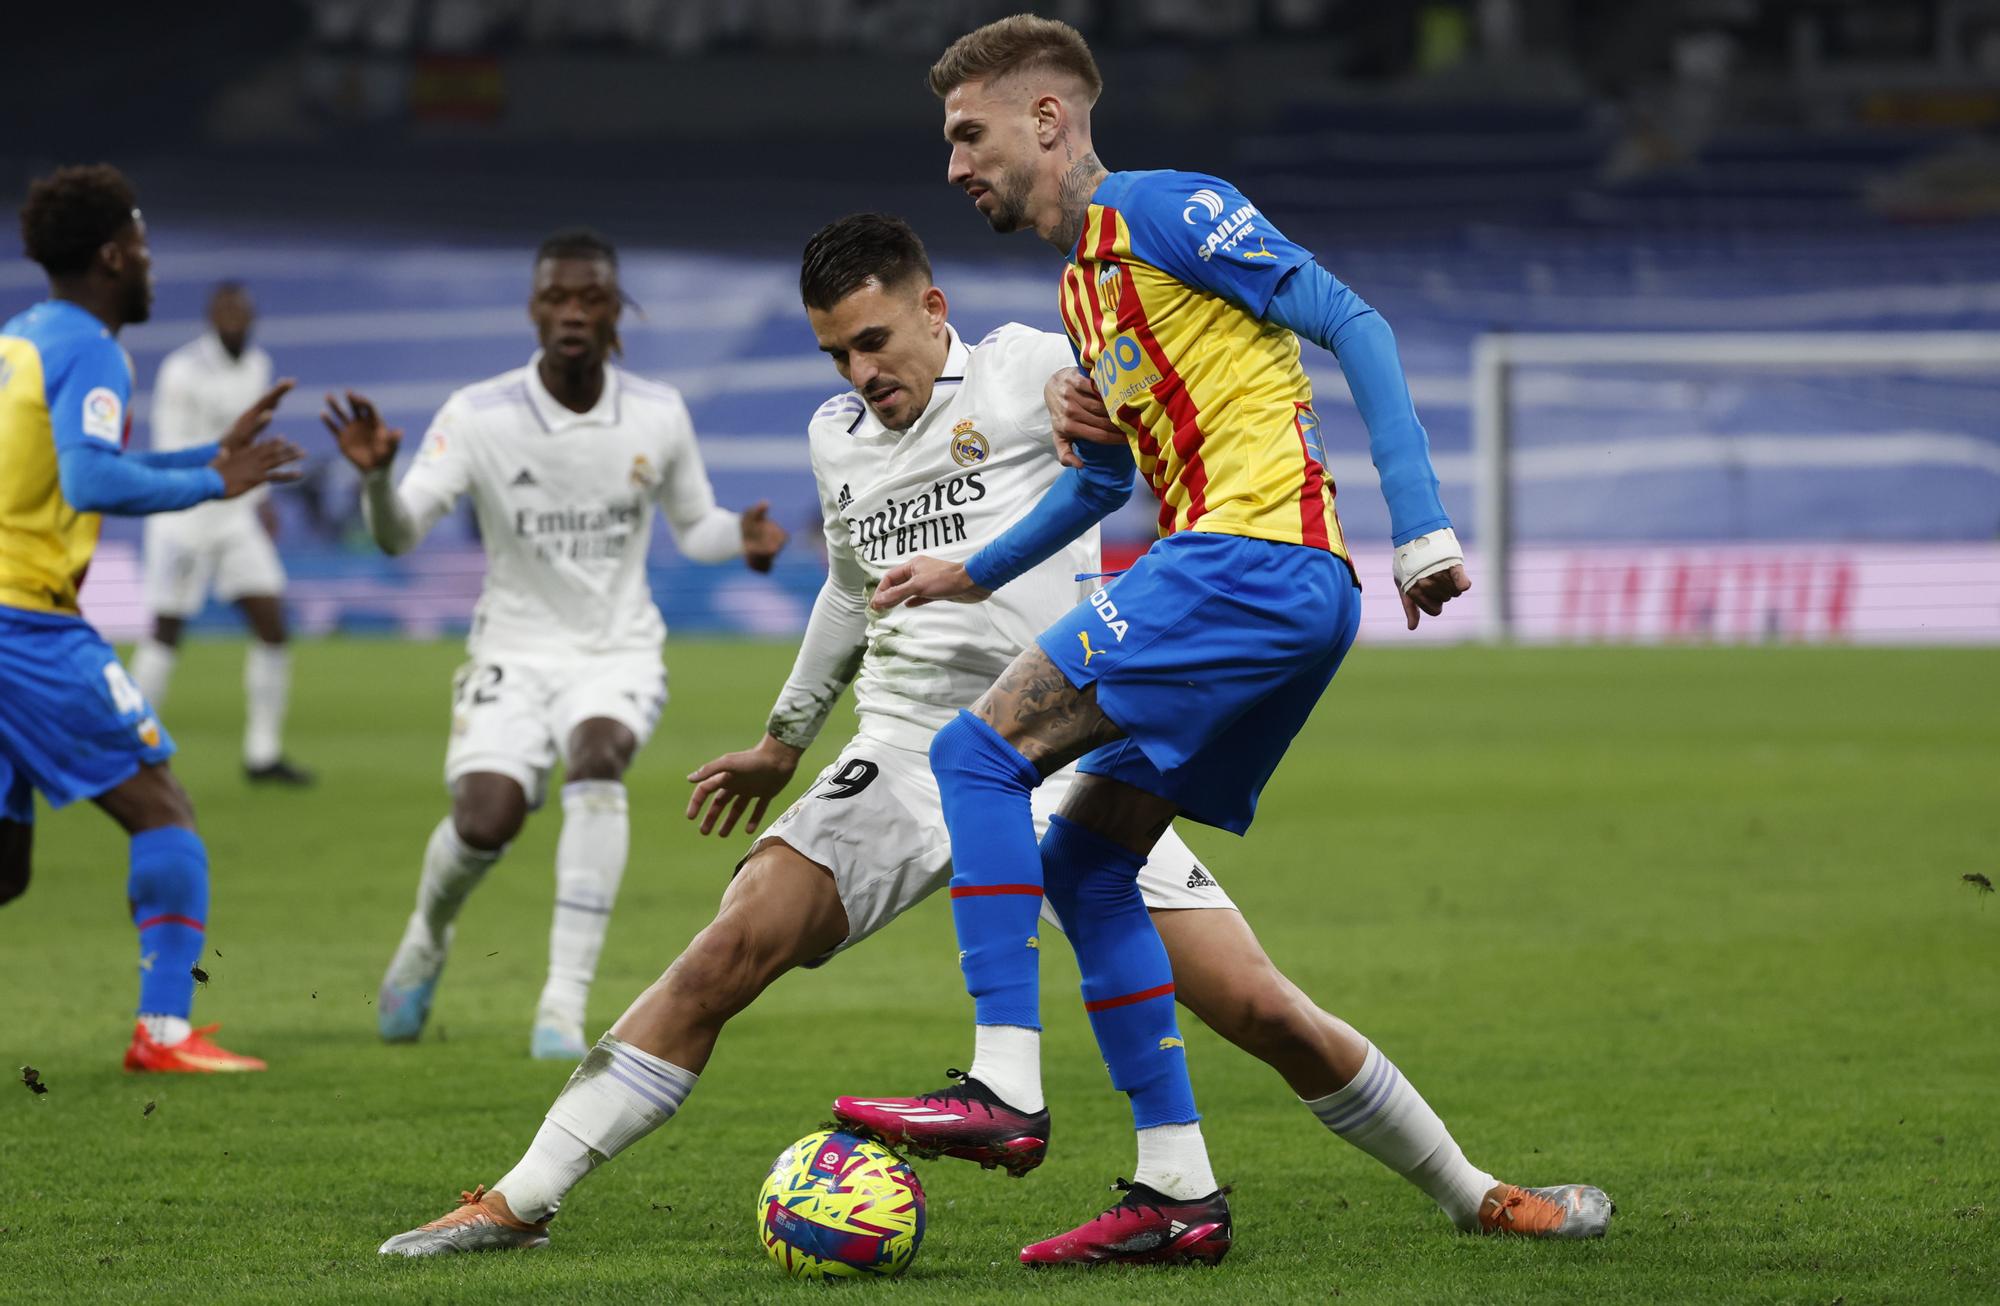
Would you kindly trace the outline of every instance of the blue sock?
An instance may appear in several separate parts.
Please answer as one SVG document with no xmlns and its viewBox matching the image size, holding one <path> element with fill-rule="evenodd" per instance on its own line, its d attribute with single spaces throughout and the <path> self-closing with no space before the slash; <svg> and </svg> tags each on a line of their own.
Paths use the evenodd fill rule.
<svg viewBox="0 0 2000 1306">
<path fill-rule="evenodd" d="M 174 826 L 144 831 L 131 837 L 128 897 L 139 938 L 141 965 L 139 1013 L 187 1018 L 191 1012 L 195 981 L 190 971 L 200 958 L 208 906 L 208 862 L 204 845 L 195 832 Z"/>
<path fill-rule="evenodd" d="M 954 867 L 950 892 L 966 988 L 975 1000 L 975 1021 L 982 1025 L 1010 1025 L 1039 1029 L 1039 914 L 1042 900 L 1041 861 L 1034 833 L 1030 794 L 1042 781 L 1034 767 L 990 726 L 963 710 L 934 737 L 929 756 L 940 787 L 943 812 L 951 838 Z"/>
<path fill-rule="evenodd" d="M 1136 1128 L 1198 1121 L 1176 1014 L 1171 965 L 1135 882 L 1146 857 L 1058 815 L 1053 817 L 1041 846 L 1047 893 L 1077 956 L 1085 1007 L 1115 1087 L 1129 1095 Z"/>
</svg>

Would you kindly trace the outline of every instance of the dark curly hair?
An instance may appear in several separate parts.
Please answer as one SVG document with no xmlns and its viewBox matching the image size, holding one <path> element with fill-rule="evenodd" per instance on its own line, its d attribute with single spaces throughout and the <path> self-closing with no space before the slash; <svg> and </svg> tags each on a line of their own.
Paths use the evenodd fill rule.
<svg viewBox="0 0 2000 1306">
<path fill-rule="evenodd" d="M 119 170 L 108 164 L 66 166 L 32 182 L 20 213 L 20 227 L 25 254 L 53 276 L 73 274 L 89 269 L 101 245 L 116 239 L 132 221 L 137 202 L 135 189 Z"/>
</svg>

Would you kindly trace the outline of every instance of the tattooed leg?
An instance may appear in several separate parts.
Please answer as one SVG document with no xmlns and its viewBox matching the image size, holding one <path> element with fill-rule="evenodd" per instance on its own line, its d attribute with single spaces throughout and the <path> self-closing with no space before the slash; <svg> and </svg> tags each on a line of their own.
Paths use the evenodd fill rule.
<svg viewBox="0 0 2000 1306">
<path fill-rule="evenodd" d="M 1123 737 L 1123 733 L 1097 706 L 1094 686 L 1075 688 L 1040 647 L 1029 645 L 970 710 L 1020 753 L 1044 778 L 1096 748 Z"/>
</svg>

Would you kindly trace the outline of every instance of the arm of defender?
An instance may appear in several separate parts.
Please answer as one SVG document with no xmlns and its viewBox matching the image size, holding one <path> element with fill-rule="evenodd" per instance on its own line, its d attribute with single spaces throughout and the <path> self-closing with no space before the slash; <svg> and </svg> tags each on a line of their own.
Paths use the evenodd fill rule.
<svg viewBox="0 0 2000 1306">
<path fill-rule="evenodd" d="M 46 398 L 58 465 L 58 478 L 64 500 L 77 511 L 137 515 L 178 510 L 225 494 L 222 474 L 208 467 L 159 467 L 122 454 L 125 416 L 130 392 L 130 372 L 121 352 L 107 340 L 82 350 L 53 382 Z"/>
<path fill-rule="evenodd" d="M 699 449 L 690 417 L 682 404 L 675 419 L 676 440 L 655 495 L 680 551 L 695 562 L 716 563 L 742 556 L 749 567 L 760 572 L 768 572 L 788 539 L 788 533 L 768 517 L 768 502 L 761 501 L 740 514 L 718 506 Z"/>
<path fill-rule="evenodd" d="M 701 819 L 700 833 L 730 834 L 747 809 L 746 835 L 757 831 L 772 798 L 781 793 L 794 774 L 799 758 L 816 737 L 831 709 L 858 673 L 867 648 L 866 575 L 853 555 L 845 527 L 835 507 L 822 498 L 830 572 L 817 597 L 795 663 L 768 718 L 765 736 L 754 748 L 717 757 L 688 776 L 695 786 L 686 813 L 689 820 Z"/>
<path fill-rule="evenodd" d="M 333 436 L 343 456 L 362 474 L 362 515 L 372 538 L 387 555 L 399 555 L 414 547 L 470 487 L 460 431 L 465 421 L 454 398 L 441 409 L 400 486 L 391 484 L 391 469 L 402 439 L 402 430 L 388 427 L 367 397 L 348 391 L 346 408 L 330 394 L 321 420 Z"/>
</svg>

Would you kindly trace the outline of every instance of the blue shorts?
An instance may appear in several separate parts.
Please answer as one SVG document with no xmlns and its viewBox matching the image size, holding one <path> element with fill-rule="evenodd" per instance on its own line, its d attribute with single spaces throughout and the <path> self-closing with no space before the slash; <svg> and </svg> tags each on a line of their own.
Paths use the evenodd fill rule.
<svg viewBox="0 0 2000 1306">
<path fill-rule="evenodd" d="M 1348 564 L 1325 550 L 1237 536 L 1185 531 L 1157 542 L 1124 574 L 1086 600 L 1039 637 L 1038 644 L 1075 687 L 1095 686 L 1098 706 L 1128 737 L 1082 758 L 1080 772 L 1103 775 L 1174 801 L 1189 818 L 1238 833 L 1248 829 L 1262 788 L 1330 681 L 1354 639 L 1360 613 L 1360 593 Z"/>
<path fill-rule="evenodd" d="M 136 774 L 142 765 L 163 762 L 175 752 L 173 742 L 107 642 L 81 618 L 0 606 L 0 819 L 28 824 L 34 816 L 33 791 L 39 790 L 54 808 L 103 794 Z"/>
</svg>

